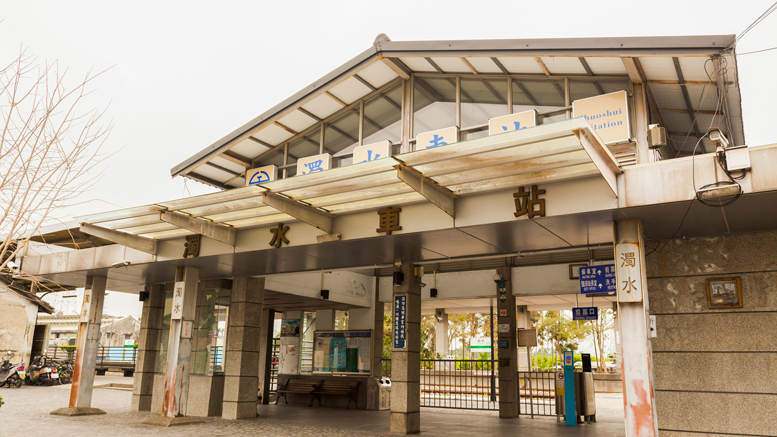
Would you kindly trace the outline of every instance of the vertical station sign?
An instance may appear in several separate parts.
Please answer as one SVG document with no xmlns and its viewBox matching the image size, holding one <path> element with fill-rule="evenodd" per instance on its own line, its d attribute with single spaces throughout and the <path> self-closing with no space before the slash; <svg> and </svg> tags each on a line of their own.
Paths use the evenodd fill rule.
<svg viewBox="0 0 777 437">
<path fill-rule="evenodd" d="M 416 136 L 416 150 L 422 150 L 446 145 L 455 143 L 459 141 L 459 131 L 458 127 L 455 126 L 446 128 L 429 132 L 421 133 Z"/>
<path fill-rule="evenodd" d="M 181 281 L 174 284 L 173 298 L 172 302 L 171 315 L 171 320 L 181 320 L 182 318 L 183 305 L 184 289 L 185 282 Z"/>
<path fill-rule="evenodd" d="M 617 288 L 619 302 L 642 302 L 643 298 L 643 279 L 644 275 L 639 244 L 633 243 L 618 243 L 615 248 L 616 264 Z"/>
<path fill-rule="evenodd" d="M 393 349 L 406 349 L 406 330 L 407 322 L 406 318 L 407 306 L 407 296 L 405 295 L 394 296 L 394 314 L 393 323 L 394 327 L 393 332 Z"/>
<path fill-rule="evenodd" d="M 522 112 L 494 118 L 489 120 L 489 135 L 491 135 L 533 127 L 537 125 L 537 110 L 531 110 L 529 111 Z"/>
</svg>

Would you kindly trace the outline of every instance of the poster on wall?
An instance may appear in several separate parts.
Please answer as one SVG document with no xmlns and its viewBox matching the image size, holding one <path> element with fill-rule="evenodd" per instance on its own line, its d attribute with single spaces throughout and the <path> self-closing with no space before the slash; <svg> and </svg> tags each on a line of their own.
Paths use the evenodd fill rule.
<svg viewBox="0 0 777 437">
<path fill-rule="evenodd" d="M 281 337 L 299 337 L 299 332 L 300 319 L 283 319 L 281 326 Z"/>
</svg>

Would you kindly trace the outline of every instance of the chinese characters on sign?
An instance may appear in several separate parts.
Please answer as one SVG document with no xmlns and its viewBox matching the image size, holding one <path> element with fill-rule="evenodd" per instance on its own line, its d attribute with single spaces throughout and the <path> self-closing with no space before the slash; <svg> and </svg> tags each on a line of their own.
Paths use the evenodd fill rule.
<svg viewBox="0 0 777 437">
<path fill-rule="evenodd" d="M 390 156 L 391 143 L 387 140 L 382 142 L 355 147 L 353 150 L 353 164 L 377 160 Z"/>
<path fill-rule="evenodd" d="M 573 308 L 573 320 L 598 320 L 598 307 L 581 307 L 579 308 Z"/>
<path fill-rule="evenodd" d="M 642 295 L 642 269 L 640 257 L 640 249 L 638 244 L 630 243 L 621 243 L 616 245 L 615 255 L 618 298 L 619 302 L 640 302 L 643 300 Z"/>
<path fill-rule="evenodd" d="M 378 211 L 379 217 L 379 227 L 375 231 L 379 233 L 383 232 L 387 235 L 391 235 L 393 231 L 397 231 L 402 229 L 399 223 L 401 208 L 395 208 L 389 207 L 386 209 Z"/>
<path fill-rule="evenodd" d="M 278 168 L 274 164 L 269 166 L 265 166 L 249 170 L 246 173 L 246 186 L 259 184 L 273 181 L 277 179 L 277 174 Z"/>
<path fill-rule="evenodd" d="M 198 257 L 200 249 L 201 235 L 197 234 L 198 235 L 194 235 L 186 236 L 185 248 L 183 256 L 185 259 L 189 256 Z"/>
<path fill-rule="evenodd" d="M 183 304 L 184 290 L 184 282 L 177 282 L 174 284 L 173 297 L 171 311 L 171 320 L 178 320 L 182 319 Z"/>
<path fill-rule="evenodd" d="M 416 150 L 420 150 L 438 147 L 458 142 L 459 132 L 458 127 L 451 127 L 430 132 L 423 133 L 416 135 Z"/>
<path fill-rule="evenodd" d="M 530 193 L 525 191 L 524 187 L 520 187 L 518 192 L 513 194 L 516 208 L 515 217 L 519 217 L 527 213 L 530 219 L 536 217 L 545 217 L 545 199 L 540 199 L 539 196 L 546 193 L 545 189 L 539 190 L 536 185 L 532 185 Z M 536 205 L 538 209 L 534 209 Z"/>
<path fill-rule="evenodd" d="M 279 249 L 283 244 L 289 245 L 289 241 L 284 234 L 289 230 L 289 226 L 285 226 L 280 222 L 277 227 L 270 230 L 273 236 L 269 245 Z"/>
<path fill-rule="evenodd" d="M 536 111 L 533 110 L 523 112 L 495 118 L 489 119 L 489 135 L 499 134 L 505 132 L 519 130 L 536 126 Z"/>
<path fill-rule="evenodd" d="M 297 175 L 303 175 L 323 171 L 331 168 L 331 156 L 329 153 L 302 158 L 297 161 Z"/>
<path fill-rule="evenodd" d="M 406 306 L 407 302 L 407 296 L 403 295 L 395 296 L 394 300 L 393 337 L 393 345 L 394 349 L 406 349 L 406 328 L 407 324 L 406 317 L 407 310 Z"/>
<path fill-rule="evenodd" d="M 597 266 L 580 267 L 579 272 L 580 290 L 581 294 L 598 293 L 610 293 L 616 291 L 616 284 L 615 265 L 595 265 Z"/>
<path fill-rule="evenodd" d="M 80 322 L 84 322 L 89 323 L 89 309 L 91 297 L 91 289 L 85 289 L 84 294 L 82 308 L 80 315 Z"/>
</svg>

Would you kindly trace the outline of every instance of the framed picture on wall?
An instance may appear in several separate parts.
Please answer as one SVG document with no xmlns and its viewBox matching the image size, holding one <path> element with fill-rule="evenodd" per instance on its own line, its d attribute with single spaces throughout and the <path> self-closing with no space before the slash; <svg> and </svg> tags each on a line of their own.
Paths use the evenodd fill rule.
<svg viewBox="0 0 777 437">
<path fill-rule="evenodd" d="M 740 280 L 739 276 L 732 278 L 719 278 L 707 279 L 707 285 L 708 307 L 711 309 L 743 308 Z"/>
<path fill-rule="evenodd" d="M 579 271 L 581 267 L 588 267 L 588 263 L 582 263 L 580 264 L 569 264 L 569 279 L 572 280 L 579 279 Z"/>
</svg>

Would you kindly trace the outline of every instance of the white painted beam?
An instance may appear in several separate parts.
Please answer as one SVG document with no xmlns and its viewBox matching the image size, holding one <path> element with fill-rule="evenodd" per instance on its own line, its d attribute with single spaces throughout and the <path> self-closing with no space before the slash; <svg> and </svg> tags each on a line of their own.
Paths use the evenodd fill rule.
<svg viewBox="0 0 777 437">
<path fill-rule="evenodd" d="M 165 211 L 160 214 L 160 220 L 171 224 L 178 227 L 224 243 L 234 247 L 235 246 L 236 230 L 229 226 L 219 224 L 196 218 L 180 213 L 172 211 Z"/>
<path fill-rule="evenodd" d="M 615 196 L 618 197 L 617 178 L 617 174 L 621 174 L 622 172 L 618 165 L 617 161 L 607 148 L 599 137 L 591 130 L 587 128 L 573 129 L 573 131 L 580 141 L 581 144 L 609 186 Z"/>
<path fill-rule="evenodd" d="M 90 235 L 108 240 L 120 245 L 128 247 L 136 250 L 154 255 L 157 255 L 157 242 L 156 240 L 127 233 L 97 226 L 87 223 L 81 223 L 79 230 Z"/>
<path fill-rule="evenodd" d="M 272 207 L 295 218 L 319 229 L 329 234 L 332 233 L 334 216 L 328 213 L 274 193 L 267 192 L 263 194 L 263 202 L 267 205 Z"/>
<path fill-rule="evenodd" d="M 455 200 L 456 196 L 449 190 L 441 186 L 434 181 L 413 169 L 403 164 L 395 166 L 397 170 L 397 177 L 436 206 L 455 219 Z"/>
</svg>

